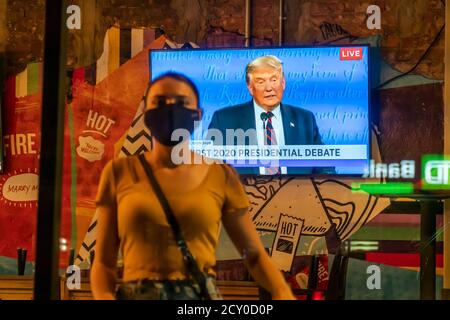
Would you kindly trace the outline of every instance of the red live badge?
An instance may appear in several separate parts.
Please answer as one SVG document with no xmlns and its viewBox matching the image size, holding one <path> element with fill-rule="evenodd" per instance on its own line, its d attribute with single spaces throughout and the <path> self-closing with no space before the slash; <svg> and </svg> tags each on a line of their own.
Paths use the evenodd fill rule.
<svg viewBox="0 0 450 320">
<path fill-rule="evenodd" d="M 363 56 L 363 52 L 362 48 L 341 48 L 340 51 L 340 60 L 361 60 Z"/>
</svg>

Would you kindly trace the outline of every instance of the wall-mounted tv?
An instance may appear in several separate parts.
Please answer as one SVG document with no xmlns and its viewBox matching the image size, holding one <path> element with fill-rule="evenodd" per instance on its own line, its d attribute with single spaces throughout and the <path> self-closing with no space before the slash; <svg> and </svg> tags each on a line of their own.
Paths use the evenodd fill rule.
<svg viewBox="0 0 450 320">
<path fill-rule="evenodd" d="M 369 84 L 369 47 L 365 45 L 351 46 L 304 47 L 241 48 L 237 49 L 166 49 L 149 51 L 151 80 L 167 72 L 176 72 L 186 75 L 197 85 L 200 95 L 200 106 L 203 110 L 203 119 L 191 138 L 190 147 L 197 152 L 210 158 L 219 159 L 231 164 L 242 174 L 291 174 L 302 175 L 321 174 L 344 175 L 361 175 L 367 170 L 370 157 Z"/>
</svg>

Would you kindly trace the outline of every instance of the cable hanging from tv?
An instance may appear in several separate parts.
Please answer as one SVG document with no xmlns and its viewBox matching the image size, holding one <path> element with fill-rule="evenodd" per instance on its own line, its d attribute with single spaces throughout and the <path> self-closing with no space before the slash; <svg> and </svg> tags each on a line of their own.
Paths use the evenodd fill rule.
<svg viewBox="0 0 450 320">
<path fill-rule="evenodd" d="M 413 72 L 421 63 L 428 54 L 435 44 L 436 44 L 445 28 L 445 22 L 435 37 L 426 50 L 417 62 L 411 69 L 406 72 L 396 76 L 382 83 L 375 88 L 375 90 L 378 90 L 382 88 L 388 84 Z"/>
</svg>

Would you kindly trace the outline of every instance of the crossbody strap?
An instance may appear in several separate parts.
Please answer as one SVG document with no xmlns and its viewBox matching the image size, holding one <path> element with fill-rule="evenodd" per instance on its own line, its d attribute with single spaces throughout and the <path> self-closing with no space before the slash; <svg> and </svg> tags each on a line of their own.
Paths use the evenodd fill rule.
<svg viewBox="0 0 450 320">
<path fill-rule="evenodd" d="M 145 159 L 144 154 L 140 154 L 139 159 L 141 162 L 148 177 L 154 191 L 162 207 L 168 221 L 173 231 L 177 243 L 181 242 L 185 242 L 181 234 L 181 230 L 179 225 L 167 200 L 158 182 L 155 177 L 151 168 L 147 161 Z"/>
<path fill-rule="evenodd" d="M 162 207 L 168 221 L 172 229 L 175 239 L 180 250 L 183 255 L 183 259 L 186 265 L 188 271 L 194 279 L 199 284 L 203 298 L 210 299 L 208 291 L 206 287 L 206 280 L 204 274 L 200 270 L 196 261 L 189 249 L 182 235 L 182 231 L 166 198 L 149 164 L 146 160 L 144 154 L 140 154 L 138 157 L 148 177 L 154 191 Z"/>
</svg>

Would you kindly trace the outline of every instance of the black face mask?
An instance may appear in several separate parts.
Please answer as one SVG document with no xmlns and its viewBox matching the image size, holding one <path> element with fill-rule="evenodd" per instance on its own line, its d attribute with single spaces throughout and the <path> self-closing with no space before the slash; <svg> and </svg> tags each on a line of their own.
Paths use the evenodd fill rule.
<svg viewBox="0 0 450 320">
<path fill-rule="evenodd" d="M 144 120 L 152 135 L 161 143 L 167 146 L 174 146 L 182 141 L 182 137 L 177 141 L 172 141 L 172 133 L 177 129 L 186 129 L 191 135 L 195 128 L 194 121 L 199 121 L 201 117 L 200 114 L 200 110 L 189 109 L 183 106 L 183 103 L 178 102 L 174 104 L 159 104 L 157 108 L 148 110 L 146 111 Z"/>
</svg>

